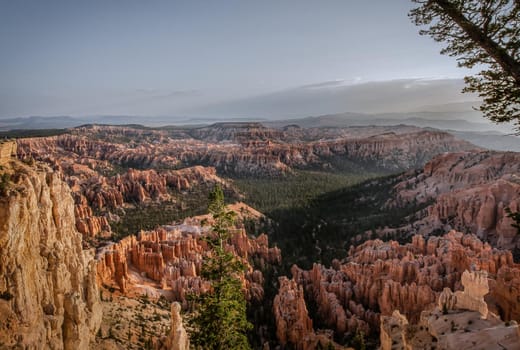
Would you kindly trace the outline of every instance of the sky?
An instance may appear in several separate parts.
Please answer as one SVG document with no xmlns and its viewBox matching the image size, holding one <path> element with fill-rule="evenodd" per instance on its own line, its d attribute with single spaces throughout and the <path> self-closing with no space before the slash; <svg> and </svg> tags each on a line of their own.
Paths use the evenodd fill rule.
<svg viewBox="0 0 520 350">
<path fill-rule="evenodd" d="M 42 116 L 126 115 L 170 116 L 208 113 L 214 105 L 223 106 L 229 101 L 243 100 L 308 87 L 323 88 L 399 80 L 424 81 L 450 78 L 459 79 L 468 72 L 456 67 L 455 59 L 438 54 L 441 46 L 430 38 L 421 36 L 406 14 L 413 5 L 410 0 L 237 0 L 205 1 L 83 0 L 0 0 L 0 118 L 36 115 Z"/>
</svg>

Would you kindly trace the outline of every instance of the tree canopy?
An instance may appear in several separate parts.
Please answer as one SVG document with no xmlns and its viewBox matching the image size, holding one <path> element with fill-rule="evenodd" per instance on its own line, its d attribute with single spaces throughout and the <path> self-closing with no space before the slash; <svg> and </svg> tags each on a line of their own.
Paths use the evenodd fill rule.
<svg viewBox="0 0 520 350">
<path fill-rule="evenodd" d="M 440 53 L 458 58 L 458 66 L 470 68 L 476 67 L 483 69 L 477 74 L 465 77 L 466 86 L 463 91 L 477 93 L 483 100 L 480 110 L 491 120 L 497 122 L 513 122 L 517 131 L 520 131 L 520 0 L 411 0 L 419 5 L 410 11 L 409 16 L 415 24 L 424 28 L 420 31 L 420 35 L 430 35 L 435 41 L 447 43 Z"/>
<path fill-rule="evenodd" d="M 208 209 L 213 218 L 211 231 L 206 238 L 212 253 L 204 259 L 201 274 L 203 278 L 211 282 L 211 290 L 201 295 L 192 296 L 197 309 L 191 324 L 194 331 L 190 337 L 196 348 L 216 350 L 231 349 L 245 350 L 250 348 L 247 337 L 247 333 L 252 327 L 246 316 L 246 302 L 239 276 L 244 270 L 244 264 L 232 253 L 225 248 L 230 236 L 230 230 L 233 225 L 236 214 L 232 211 L 227 210 L 224 200 L 224 193 L 218 184 L 209 196 L 209 205 Z"/>
</svg>

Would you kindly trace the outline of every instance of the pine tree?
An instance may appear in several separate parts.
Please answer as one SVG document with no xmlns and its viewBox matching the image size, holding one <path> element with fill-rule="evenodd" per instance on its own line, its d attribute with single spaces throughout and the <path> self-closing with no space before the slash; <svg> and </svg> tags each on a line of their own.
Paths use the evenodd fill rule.
<svg viewBox="0 0 520 350">
<path fill-rule="evenodd" d="M 505 209 L 507 216 L 511 218 L 514 222 L 512 225 L 513 227 L 517 228 L 519 235 L 520 233 L 520 211 L 514 212 L 508 207 L 505 208 Z"/>
<path fill-rule="evenodd" d="M 198 296 L 191 296 L 197 309 L 191 323 L 193 331 L 190 337 L 193 345 L 198 348 L 215 350 L 232 349 L 250 349 L 246 333 L 253 327 L 246 319 L 246 302 L 239 276 L 244 270 L 244 265 L 236 258 L 234 254 L 226 250 L 226 244 L 230 237 L 230 229 L 233 225 L 236 214 L 232 211 L 228 211 L 225 205 L 223 190 L 218 185 L 209 195 L 209 211 L 213 218 L 213 222 L 210 233 L 206 238 L 211 250 L 211 255 L 204 259 L 201 276 L 211 282 L 211 291 Z"/>
<path fill-rule="evenodd" d="M 456 57 L 460 67 L 475 68 L 483 68 L 479 74 L 465 77 L 466 87 L 464 91 L 477 93 L 484 99 L 480 109 L 490 120 L 497 122 L 515 122 L 518 132 L 520 129 L 520 0 L 411 0 L 419 5 L 410 12 L 411 19 L 416 25 L 428 27 L 419 32 L 423 35 L 430 35 L 435 41 L 447 43 L 440 53 Z"/>
</svg>

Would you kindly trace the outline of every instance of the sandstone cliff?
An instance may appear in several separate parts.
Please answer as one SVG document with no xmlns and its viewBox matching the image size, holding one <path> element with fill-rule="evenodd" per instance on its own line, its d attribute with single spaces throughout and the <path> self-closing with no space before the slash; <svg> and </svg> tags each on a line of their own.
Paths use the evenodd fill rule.
<svg viewBox="0 0 520 350">
<path fill-rule="evenodd" d="M 88 349 L 91 338 L 95 335 L 101 321 L 101 312 L 99 304 L 99 294 L 96 282 L 96 264 L 92 253 L 82 250 L 82 237 L 75 228 L 74 211 L 74 204 L 69 187 L 61 179 L 59 174 L 40 164 L 31 168 L 17 161 L 12 161 L 1 171 L 11 173 L 11 181 L 7 194 L 0 199 L 0 344 L 8 347 L 38 349 Z"/>
</svg>

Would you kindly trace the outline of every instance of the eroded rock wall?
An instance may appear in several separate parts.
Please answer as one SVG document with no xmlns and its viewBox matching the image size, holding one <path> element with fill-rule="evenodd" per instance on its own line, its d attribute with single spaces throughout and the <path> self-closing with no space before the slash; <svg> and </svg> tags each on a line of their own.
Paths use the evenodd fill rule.
<svg viewBox="0 0 520 350">
<path fill-rule="evenodd" d="M 404 206 L 413 203 L 419 204 L 434 201 L 422 214 L 418 214 L 420 219 L 401 229 L 411 233 L 426 235 L 436 232 L 454 229 L 475 234 L 482 240 L 488 242 L 495 247 L 512 250 L 520 249 L 518 230 L 511 225 L 515 222 L 507 215 L 506 208 L 510 208 L 513 212 L 520 211 L 520 153 L 485 151 L 483 152 L 458 152 L 439 155 L 426 164 L 423 170 L 396 185 L 395 189 L 395 198 L 388 203 L 389 206 Z"/>
<path fill-rule="evenodd" d="M 128 270 L 135 269 L 142 276 L 156 283 L 159 289 L 171 291 L 173 299 L 178 301 L 187 306 L 186 295 L 191 292 L 196 293 L 206 292 L 210 285 L 200 277 L 203 260 L 210 252 L 206 243 L 203 238 L 208 232 L 208 227 L 202 225 L 202 220 L 210 220 L 209 215 L 186 219 L 178 225 L 164 226 L 152 231 L 143 231 L 137 236 L 129 236 L 117 243 L 104 248 L 98 253 L 98 274 L 100 281 L 108 284 L 115 283 L 121 292 L 125 293 L 132 288 L 133 280 Z M 279 265 L 281 261 L 281 254 L 279 248 L 269 248 L 267 236 L 263 234 L 255 238 L 248 237 L 241 224 L 237 224 L 226 247 L 244 262 L 246 266 L 246 271 L 243 277 L 243 281 L 247 296 L 256 300 L 263 300 L 263 273 L 259 270 L 270 265 Z M 241 215 L 262 215 L 241 203 L 232 206 L 236 211 L 240 219 Z"/>
<path fill-rule="evenodd" d="M 489 288 L 490 292 L 485 298 L 490 311 L 501 315 L 506 320 L 520 320 L 518 309 L 518 288 L 520 272 L 520 266 L 514 263 L 510 251 L 496 249 L 481 241 L 474 235 L 452 231 L 441 237 L 431 237 L 427 239 L 419 235 L 414 236 L 411 243 L 401 245 L 394 241 L 387 242 L 372 240 L 350 250 L 347 258 L 342 261 L 334 260 L 330 269 L 316 263 L 311 270 L 302 270 L 296 266 L 292 267 L 293 283 L 304 290 L 307 301 L 316 306 L 316 311 L 312 318 L 324 327 L 334 332 L 335 339 L 342 339 L 345 335 L 354 334 L 359 330 L 367 334 L 376 334 L 380 327 L 380 315 L 390 316 L 396 310 L 413 323 L 418 322 L 423 311 L 433 307 L 442 291 L 446 288 L 457 291 L 470 284 L 463 275 L 464 270 L 485 270 L 490 276 Z M 487 294 L 484 289 L 469 287 L 475 298 L 466 300 L 468 305 L 478 303 L 477 296 Z M 287 328 L 281 324 L 277 327 Z M 279 295 L 285 291 L 280 289 Z M 482 313 L 488 312 L 482 308 Z"/>
<path fill-rule="evenodd" d="M 62 180 L 59 174 L 40 164 L 30 167 L 18 162 L 12 162 L 9 168 L 2 171 L 13 171 L 12 180 L 7 194 L 0 199 L 0 307 L 0 342 L 3 346 L 36 349 L 87 349 L 101 322 L 101 314 L 98 288 L 96 282 L 96 263 L 92 253 L 82 250 L 82 235 L 75 229 L 74 204 L 69 187 Z"/>
</svg>

